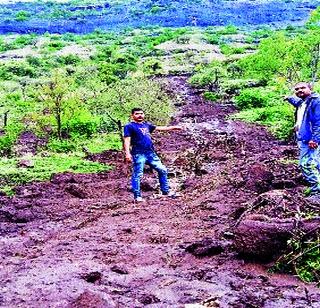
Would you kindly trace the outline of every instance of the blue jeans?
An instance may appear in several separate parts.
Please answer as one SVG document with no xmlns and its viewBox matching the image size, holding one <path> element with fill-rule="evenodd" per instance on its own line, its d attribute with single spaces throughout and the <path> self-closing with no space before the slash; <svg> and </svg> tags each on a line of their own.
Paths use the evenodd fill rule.
<svg viewBox="0 0 320 308">
<path fill-rule="evenodd" d="M 168 174 L 166 167 L 162 164 L 158 156 L 153 152 L 148 152 L 150 153 L 138 154 L 133 155 L 133 161 L 132 184 L 132 189 L 135 198 L 141 196 L 141 191 L 140 187 L 141 179 L 143 175 L 144 166 L 147 162 L 150 166 L 158 172 L 159 178 L 160 188 L 163 194 L 167 194 L 169 191 L 169 187 L 167 174 Z"/>
<path fill-rule="evenodd" d="M 299 165 L 305 178 L 310 185 L 311 190 L 311 194 L 320 194 L 320 168 L 319 147 L 316 149 L 310 149 L 307 143 L 304 143 L 300 141 L 299 140 L 298 145 L 300 152 L 299 161 Z"/>
</svg>

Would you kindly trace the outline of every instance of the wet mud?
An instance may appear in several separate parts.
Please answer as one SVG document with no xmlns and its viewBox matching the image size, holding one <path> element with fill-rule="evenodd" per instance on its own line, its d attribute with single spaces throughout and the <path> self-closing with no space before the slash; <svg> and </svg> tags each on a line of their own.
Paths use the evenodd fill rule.
<svg viewBox="0 0 320 308">
<path fill-rule="evenodd" d="M 129 188 L 130 168 L 124 164 L 122 152 L 107 151 L 98 155 L 89 155 L 89 159 L 113 165 L 113 171 L 93 175 L 56 174 L 46 183 L 35 183 L 18 188 L 15 197 L 0 196 L 0 252 L 1 256 L 0 277 L 1 290 L 0 307 L 240 307 L 320 307 L 320 290 L 312 284 L 305 284 L 293 276 L 270 273 L 267 269 L 274 258 L 282 250 L 296 217 L 296 213 L 309 207 L 302 195 L 303 181 L 296 165 L 289 162 L 297 156 L 295 145 L 277 141 L 262 127 L 229 120 L 228 115 L 235 111 L 235 107 L 228 103 L 216 104 L 204 101 L 201 96 L 187 85 L 186 77 L 172 77 L 167 78 L 167 89 L 173 95 L 179 95 L 179 105 L 171 123 L 181 123 L 185 129 L 181 132 L 157 133 L 154 138 L 158 153 L 168 168 L 172 188 L 182 194 L 177 200 L 159 196 L 157 175 L 147 169 L 143 181 L 144 203 L 134 204 Z M 273 236 L 272 225 L 279 226 L 277 237 Z M 306 228 L 314 226 L 316 221 L 304 221 Z"/>
</svg>

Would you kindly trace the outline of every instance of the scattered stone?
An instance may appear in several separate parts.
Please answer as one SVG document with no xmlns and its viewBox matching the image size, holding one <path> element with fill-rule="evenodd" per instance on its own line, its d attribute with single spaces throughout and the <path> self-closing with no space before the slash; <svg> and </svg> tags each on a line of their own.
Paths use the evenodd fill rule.
<svg viewBox="0 0 320 308">
<path fill-rule="evenodd" d="M 18 167 L 23 168 L 33 168 L 34 166 L 34 162 L 31 160 L 23 159 L 21 160 L 17 163 L 17 165 Z"/>
<path fill-rule="evenodd" d="M 121 274 L 127 274 L 129 273 L 127 269 L 123 267 L 118 265 L 115 265 L 111 267 L 110 270 L 116 273 Z"/>
<path fill-rule="evenodd" d="M 246 180 L 246 184 L 245 185 L 247 189 L 252 190 L 258 193 L 262 193 L 268 191 L 272 186 L 272 182 L 274 178 L 274 176 L 272 172 L 268 171 L 266 166 L 262 165 L 263 164 L 256 163 L 249 168 L 247 176 L 245 179 Z"/>
<path fill-rule="evenodd" d="M 197 242 L 196 242 L 186 247 L 185 250 L 193 255 L 197 257 L 203 257 L 217 255 L 223 252 L 224 250 L 224 245 L 220 242 L 207 238 L 206 238 L 201 241 Z"/>
<path fill-rule="evenodd" d="M 139 302 L 145 305 L 153 304 L 156 303 L 160 302 L 160 298 L 159 300 L 155 295 L 151 294 L 144 294 L 146 295 L 142 295 L 139 299 Z"/>
<path fill-rule="evenodd" d="M 66 307 L 69 308 L 89 308 L 87 307 L 94 308 L 107 308 L 116 307 L 116 306 L 112 300 L 113 299 L 107 299 L 103 298 L 98 294 L 96 294 L 87 290 L 86 290 L 70 304 Z"/>
<path fill-rule="evenodd" d="M 88 282 L 91 283 L 96 284 L 100 284 L 102 278 L 102 274 L 100 272 L 96 271 L 92 272 L 91 272 L 87 274 L 82 275 L 82 278 Z"/>
<path fill-rule="evenodd" d="M 69 184 L 65 187 L 65 191 L 66 191 L 72 195 L 80 199 L 86 199 L 88 197 L 88 193 L 83 188 L 78 185 L 80 184 Z"/>
<path fill-rule="evenodd" d="M 74 183 L 77 183 L 77 179 L 76 181 L 74 174 L 66 172 L 65 173 L 53 174 L 50 179 L 51 183 L 56 184 Z"/>
</svg>

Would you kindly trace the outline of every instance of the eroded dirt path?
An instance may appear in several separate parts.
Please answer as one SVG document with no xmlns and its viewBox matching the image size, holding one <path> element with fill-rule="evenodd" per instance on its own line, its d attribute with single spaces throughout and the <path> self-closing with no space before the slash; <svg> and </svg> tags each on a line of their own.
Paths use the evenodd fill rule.
<svg viewBox="0 0 320 308">
<path fill-rule="evenodd" d="M 34 184 L 20 188 L 13 200 L 1 196 L 0 223 L 1 228 L 0 249 L 1 258 L 0 277 L 1 290 L 0 307 L 144 307 L 183 307 L 188 304 L 201 304 L 211 307 L 320 307 L 320 291 L 312 285 L 304 284 L 293 277 L 268 273 L 264 265 L 247 262 L 240 258 L 234 250 L 232 228 L 249 203 L 260 194 L 271 189 L 284 189 L 289 196 L 296 196 L 299 201 L 301 178 L 295 166 L 281 163 L 281 160 L 295 157 L 295 146 L 283 145 L 276 141 L 262 128 L 255 126 L 227 120 L 226 115 L 234 111 L 234 107 L 230 105 L 215 105 L 205 102 L 187 85 L 185 77 L 172 77 L 168 79 L 172 93 L 179 93 L 179 108 L 172 122 L 184 124 L 185 131 L 155 136 L 156 147 L 170 171 L 171 185 L 183 194 L 179 199 L 172 200 L 156 197 L 156 174 L 149 173 L 145 175 L 143 187 L 147 203 L 136 206 L 132 203 L 132 197 L 128 190 L 129 170 L 124 166 L 122 153 L 108 152 L 90 158 L 114 164 L 114 170 L 108 173 L 93 175 L 80 175 L 62 174 L 54 176 L 49 183 Z"/>
</svg>

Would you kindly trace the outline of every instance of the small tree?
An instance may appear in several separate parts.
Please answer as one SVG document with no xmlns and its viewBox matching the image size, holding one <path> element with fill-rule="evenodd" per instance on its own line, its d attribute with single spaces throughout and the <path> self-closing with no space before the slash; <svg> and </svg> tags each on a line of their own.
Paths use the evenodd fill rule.
<svg viewBox="0 0 320 308">
<path fill-rule="evenodd" d="M 92 106 L 91 106 L 95 113 L 108 118 L 114 125 L 121 139 L 122 139 L 122 128 L 124 123 L 128 121 L 132 108 L 137 107 L 141 107 L 146 113 L 148 120 L 164 124 L 169 120 L 172 109 L 168 96 L 163 91 L 160 84 L 152 80 L 141 78 L 131 78 L 129 79 L 121 80 L 106 87 L 100 86 L 100 95 L 91 101 Z"/>
<path fill-rule="evenodd" d="M 64 114 L 66 113 L 67 109 L 71 107 L 74 96 L 72 91 L 73 83 L 73 79 L 67 77 L 65 73 L 60 70 L 55 70 L 51 78 L 47 81 L 41 84 L 39 90 L 39 99 L 44 103 L 44 107 L 48 109 L 54 116 L 57 128 L 56 132 L 59 139 L 62 140 L 62 119 Z"/>
</svg>

